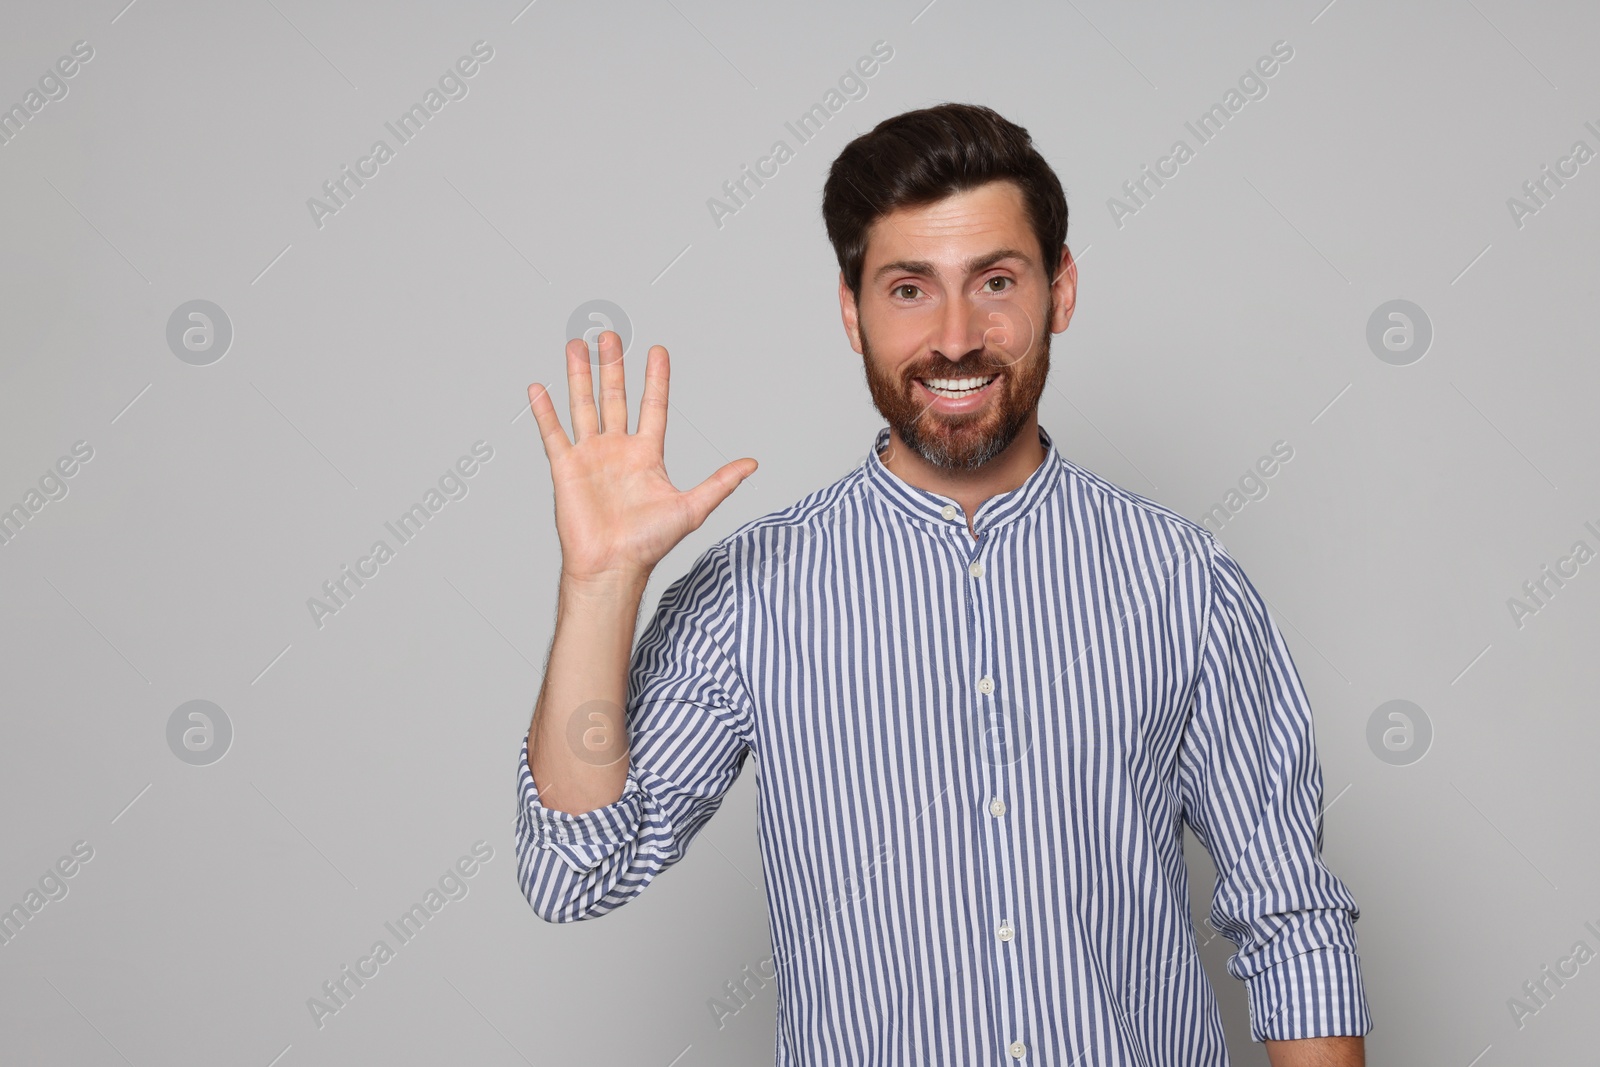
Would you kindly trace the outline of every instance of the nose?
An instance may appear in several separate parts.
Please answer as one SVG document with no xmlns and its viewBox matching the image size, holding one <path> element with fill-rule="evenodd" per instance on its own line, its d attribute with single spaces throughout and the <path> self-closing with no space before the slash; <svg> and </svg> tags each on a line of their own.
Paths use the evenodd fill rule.
<svg viewBox="0 0 1600 1067">
<path fill-rule="evenodd" d="M 967 296 L 955 296 L 945 302 L 940 314 L 932 344 L 935 354 L 957 364 L 969 356 L 980 357 L 983 349 L 985 327 L 978 313 L 978 302 Z"/>
<path fill-rule="evenodd" d="M 935 352 L 952 362 L 959 362 L 970 356 L 988 365 L 1010 366 L 1020 361 L 1031 348 L 1037 330 L 1025 310 L 1015 301 L 966 295 L 947 301 L 941 312 L 932 346 Z"/>
</svg>

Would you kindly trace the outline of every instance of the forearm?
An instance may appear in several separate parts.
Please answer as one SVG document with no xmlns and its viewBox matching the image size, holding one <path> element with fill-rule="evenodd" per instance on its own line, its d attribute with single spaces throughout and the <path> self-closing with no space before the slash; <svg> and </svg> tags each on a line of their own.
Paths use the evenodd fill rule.
<svg viewBox="0 0 1600 1067">
<path fill-rule="evenodd" d="M 629 763 L 624 715 L 630 657 L 637 617 L 648 577 L 648 572 L 577 581 L 563 574 L 559 587 L 556 625 L 546 671 L 529 732 L 529 765 L 543 806 L 577 815 L 615 802 L 622 795 Z"/>
<path fill-rule="evenodd" d="M 1290 1040 L 1269 1040 L 1265 1043 L 1271 1067 L 1364 1067 L 1364 1037 L 1339 1036 Z"/>
</svg>

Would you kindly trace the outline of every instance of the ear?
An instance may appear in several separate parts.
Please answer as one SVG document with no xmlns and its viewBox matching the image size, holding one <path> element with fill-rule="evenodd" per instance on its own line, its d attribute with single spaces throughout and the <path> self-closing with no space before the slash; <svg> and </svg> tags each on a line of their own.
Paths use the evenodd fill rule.
<svg viewBox="0 0 1600 1067">
<path fill-rule="evenodd" d="M 842 321 L 853 350 L 859 355 L 863 354 L 859 324 L 859 312 L 854 294 L 847 284 L 842 270 L 839 277 L 839 296 Z"/>
<path fill-rule="evenodd" d="M 1061 257 L 1051 287 L 1051 320 L 1050 329 L 1052 333 L 1060 333 L 1067 329 L 1075 307 L 1077 284 L 1077 273 L 1076 264 L 1067 246 L 1063 244 Z"/>
</svg>

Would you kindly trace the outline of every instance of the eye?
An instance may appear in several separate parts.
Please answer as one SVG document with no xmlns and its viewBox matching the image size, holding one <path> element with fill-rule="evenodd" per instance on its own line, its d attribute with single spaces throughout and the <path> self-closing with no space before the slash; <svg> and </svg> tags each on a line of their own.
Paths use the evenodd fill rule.
<svg viewBox="0 0 1600 1067">
<path fill-rule="evenodd" d="M 986 287 L 991 285 L 996 282 L 1001 282 L 1008 283 L 1004 286 L 999 288 L 991 288 L 987 291 L 994 292 L 1002 292 L 1015 285 L 1015 280 L 1005 276 L 997 275 L 989 279 L 984 283 Z"/>
<path fill-rule="evenodd" d="M 921 291 L 918 286 L 907 283 L 905 284 L 897 285 L 894 290 L 895 294 L 903 299 L 911 300 L 915 297 L 910 295 Z M 911 293 L 906 293 L 908 289 Z"/>
</svg>

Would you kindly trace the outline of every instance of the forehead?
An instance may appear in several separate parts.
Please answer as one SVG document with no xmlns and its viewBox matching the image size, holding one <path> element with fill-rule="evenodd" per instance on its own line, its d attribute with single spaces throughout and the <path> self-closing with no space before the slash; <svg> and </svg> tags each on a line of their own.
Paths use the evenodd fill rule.
<svg viewBox="0 0 1600 1067">
<path fill-rule="evenodd" d="M 1037 242 L 1030 225 L 1021 189 L 1011 180 L 997 180 L 928 204 L 900 207 L 875 220 L 869 229 L 863 269 L 865 278 L 880 264 L 904 260 L 925 260 L 952 271 L 974 253 L 1007 247 L 1025 250 L 1034 256 Z"/>
</svg>

